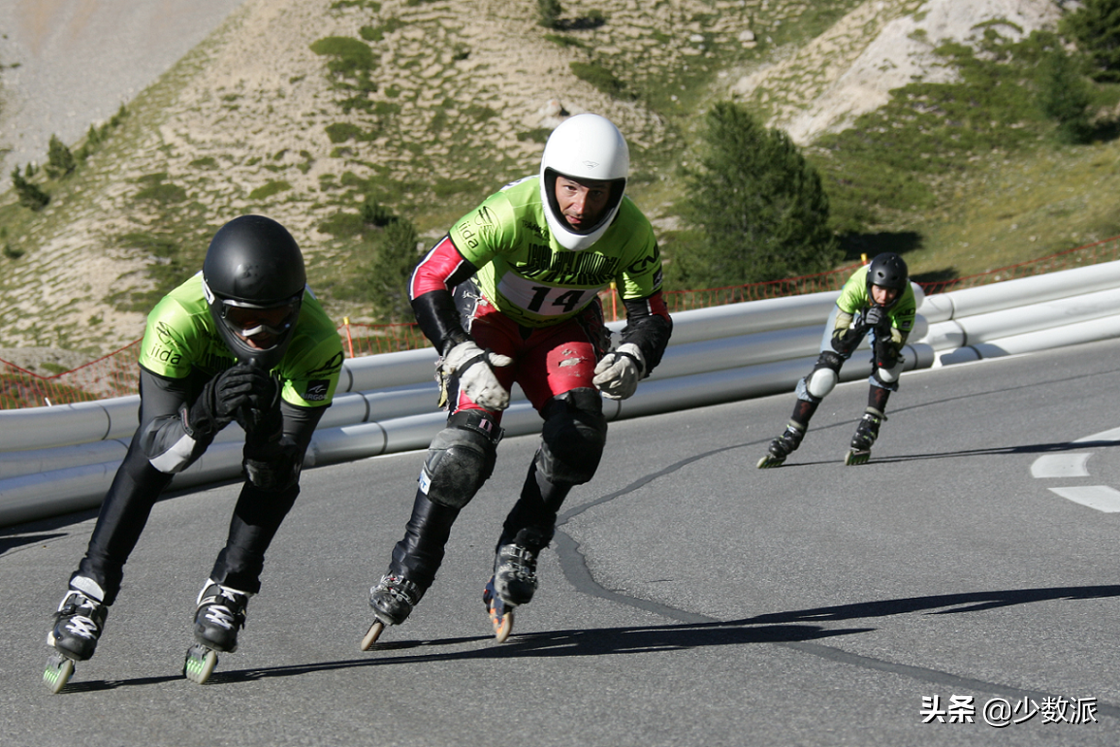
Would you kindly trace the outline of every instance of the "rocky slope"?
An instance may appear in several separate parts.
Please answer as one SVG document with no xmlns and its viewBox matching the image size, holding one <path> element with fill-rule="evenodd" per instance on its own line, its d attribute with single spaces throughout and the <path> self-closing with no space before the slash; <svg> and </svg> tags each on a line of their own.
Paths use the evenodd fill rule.
<svg viewBox="0 0 1120 747">
<path fill-rule="evenodd" d="M 575 44 L 546 39 L 534 4 L 480 0 L 245 0 L 214 33 L 129 104 L 129 115 L 71 182 L 56 188 L 51 205 L 7 242 L 23 256 L 2 258 L 4 295 L 0 300 L 0 346 L 52 346 L 108 351 L 140 336 L 144 313 L 120 310 L 119 300 L 151 287 L 145 268 L 164 261 L 157 243 L 169 233 L 191 237 L 201 248 L 215 227 L 242 212 L 263 212 L 290 226 L 313 265 L 326 266 L 335 260 L 339 242 L 320 230 L 331 216 L 355 209 L 365 194 L 377 194 L 400 212 L 432 215 L 431 233 L 457 215 L 458 205 L 514 176 L 535 171 L 542 137 L 566 112 L 597 111 L 615 120 L 633 144 L 635 171 L 649 171 L 682 152 L 696 102 L 734 96 L 756 103 L 801 141 L 848 122 L 914 76 L 950 76 L 934 64 L 930 50 L 940 39 L 966 40 L 993 19 L 1018 34 L 1054 21 L 1051 0 L 878 0 L 838 3 L 850 12 L 805 46 L 770 46 L 766 58 L 751 57 L 748 50 L 813 11 L 812 3 L 768 0 L 678 0 L 654 4 L 630 0 L 564 2 L 564 17 L 580 30 L 564 35 Z M 667 91 L 655 110 L 647 98 L 612 97 L 572 74 L 569 63 L 591 61 L 617 71 L 632 89 Z M 349 61 L 316 43 L 334 37 L 364 41 L 372 54 L 366 71 L 331 72 L 330 65 Z M 691 74 L 707 66 L 712 87 L 697 96 Z M 664 205 L 642 205 L 658 219 L 672 219 Z M 725 67 L 714 71 L 712 49 L 724 50 Z M 332 311 L 361 319 L 361 309 L 335 307 Z"/>
</svg>

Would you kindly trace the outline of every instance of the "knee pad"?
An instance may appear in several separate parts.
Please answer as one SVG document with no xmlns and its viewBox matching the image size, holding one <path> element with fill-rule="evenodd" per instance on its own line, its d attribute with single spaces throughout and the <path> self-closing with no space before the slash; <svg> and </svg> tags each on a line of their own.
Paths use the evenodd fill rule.
<svg viewBox="0 0 1120 747">
<path fill-rule="evenodd" d="M 826 351 L 821 353 L 816 364 L 805 380 L 805 389 L 809 395 L 818 400 L 823 398 L 832 391 L 838 381 L 838 374 L 844 359 L 836 353 Z"/>
<path fill-rule="evenodd" d="M 278 444 L 262 449 L 246 447 L 243 465 L 249 482 L 256 487 L 269 491 L 284 491 L 299 483 L 305 451 L 293 441 L 285 439 Z"/>
<path fill-rule="evenodd" d="M 873 378 L 879 385 L 892 391 L 897 390 L 899 377 L 904 367 L 902 360 L 897 360 L 891 367 L 885 367 L 876 365 L 873 372 Z"/>
<path fill-rule="evenodd" d="M 453 414 L 448 420 L 448 425 L 432 440 L 420 479 L 420 490 L 434 503 L 453 508 L 461 508 L 467 504 L 492 473 L 496 459 L 496 447 L 501 437 L 502 431 L 487 413 L 477 410 L 464 410 Z"/>
<path fill-rule="evenodd" d="M 553 398 L 544 410 L 545 422 L 542 431 L 542 444 L 536 458 L 537 468 L 546 479 L 555 484 L 580 484 L 588 482 L 596 472 L 606 442 L 607 422 L 602 413 L 602 401 L 598 392 L 590 388 L 578 388 Z"/>
</svg>

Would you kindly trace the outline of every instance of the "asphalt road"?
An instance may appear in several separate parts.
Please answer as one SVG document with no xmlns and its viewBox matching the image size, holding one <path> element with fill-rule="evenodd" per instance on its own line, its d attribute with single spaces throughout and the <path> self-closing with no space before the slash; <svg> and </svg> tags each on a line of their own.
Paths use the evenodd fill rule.
<svg viewBox="0 0 1120 747">
<path fill-rule="evenodd" d="M 183 494 L 160 502 L 126 571 L 125 585 L 94 660 L 81 664 L 66 691 L 52 697 L 40 682 L 49 619 L 93 526 L 89 514 L 0 531 L 0 568 L 4 591 L 0 693 L 0 731 L 5 745 L 473 745 L 932 745 L 1115 745 L 1120 737 L 1120 580 L 1117 573 L 1119 516 L 1059 495 L 1107 495 L 1120 481 L 1120 440 L 1115 440 L 1116 341 L 904 375 L 870 465 L 846 468 L 841 461 L 867 392 L 864 383 L 841 384 L 822 407 L 803 446 L 782 469 L 759 471 L 754 465 L 793 407 L 790 394 L 612 424 L 604 463 L 593 483 L 573 491 L 555 545 L 542 556 L 543 587 L 506 644 L 494 644 L 480 599 L 501 519 L 514 498 L 537 442 L 525 436 L 502 443 L 496 474 L 456 524 L 441 576 L 406 625 L 388 630 L 374 651 L 360 652 L 357 645 L 370 620 L 366 599 L 405 523 L 422 455 L 411 453 L 307 471 L 302 495 L 271 549 L 262 593 L 252 601 L 240 652 L 224 656 L 209 685 L 193 685 L 180 676 L 195 596 L 223 540 L 236 485 Z"/>
</svg>

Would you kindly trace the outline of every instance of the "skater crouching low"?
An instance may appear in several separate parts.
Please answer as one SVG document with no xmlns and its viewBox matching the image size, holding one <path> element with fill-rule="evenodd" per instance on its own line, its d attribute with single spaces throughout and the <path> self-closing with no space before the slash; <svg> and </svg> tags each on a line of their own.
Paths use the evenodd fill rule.
<svg viewBox="0 0 1120 747">
<path fill-rule="evenodd" d="M 249 598 L 259 590 L 265 552 L 299 493 L 300 470 L 313 430 L 334 396 L 344 356 L 335 326 L 309 291 L 305 292 L 306 275 L 302 255 L 294 239 L 282 225 L 261 216 L 243 216 L 224 225 L 211 240 L 202 271 L 165 296 L 149 315 L 139 357 L 140 387 L 139 426 L 103 503 L 85 555 L 70 580 L 47 641 L 55 649 L 43 678 L 55 693 L 63 687 L 73 670 L 73 663 L 93 656 L 110 607 L 120 591 L 124 566 L 141 535 L 154 503 L 175 475 L 194 463 L 208 448 L 219 431 L 236 420 L 246 431 L 243 465 L 247 477 L 232 515 L 228 538 L 197 598 L 194 629 L 199 648 L 192 648 L 184 671 L 191 680 L 205 681 L 217 660 L 214 651 L 235 651 Z"/>
<path fill-rule="evenodd" d="M 838 299 L 833 329 L 813 369 L 796 386 L 797 399 L 793 412 L 784 432 L 769 445 L 769 453 L 758 462 L 759 469 L 778 466 L 799 446 L 806 433 L 810 420 L 823 399 L 836 385 L 842 367 L 866 336 L 870 341 L 873 355 L 868 404 L 851 441 L 844 463 L 850 465 L 866 463 L 885 417 L 886 405 L 891 393 L 898 390 L 904 362 L 902 349 L 913 327 L 916 314 L 916 299 L 909 281 L 907 264 L 896 253 L 883 253 L 855 272 L 845 284 Z"/>
<path fill-rule="evenodd" d="M 513 383 L 518 382 L 544 421 L 540 447 L 531 463 L 520 496 L 505 521 L 495 549 L 494 574 L 484 594 L 499 641 L 509 634 L 513 607 L 529 602 L 537 587 L 536 558 L 553 538 L 558 510 L 572 488 L 593 479 L 605 445 L 607 426 L 600 395 L 625 400 L 660 361 L 672 330 L 662 295 L 659 252 L 650 223 L 624 194 L 629 166 L 628 146 L 617 128 L 602 116 L 582 113 L 563 122 L 546 142 L 539 175 L 506 186 L 460 220 L 417 266 L 408 289 L 419 326 L 442 355 L 439 371 L 449 413 L 446 426 L 431 442 L 404 537 L 395 546 L 387 572 L 369 593 L 375 620 L 361 646 L 366 650 L 386 626 L 402 623 L 434 581 L 455 519 L 491 475 L 502 430 L 500 425 Z M 605 350 L 609 340 L 597 294 L 616 281 L 628 318 L 617 350 Z"/>
</svg>

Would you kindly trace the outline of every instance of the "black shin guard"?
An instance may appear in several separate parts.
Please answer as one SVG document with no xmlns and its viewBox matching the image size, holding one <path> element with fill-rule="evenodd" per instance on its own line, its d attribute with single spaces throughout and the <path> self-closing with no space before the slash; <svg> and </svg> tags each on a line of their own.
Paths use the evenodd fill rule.
<svg viewBox="0 0 1120 747">
<path fill-rule="evenodd" d="M 500 547 L 513 541 L 522 529 L 532 528 L 542 541 L 541 547 L 547 546 L 554 534 L 557 515 L 560 507 L 574 485 L 568 484 L 559 484 L 549 481 L 537 468 L 535 459 L 530 467 L 519 499 L 509 513 L 503 525 L 503 530 L 497 546 Z"/>
<path fill-rule="evenodd" d="M 449 538 L 452 526 L 461 510 L 434 502 L 421 492 L 417 492 L 412 513 L 406 528 L 405 535 L 394 548 L 388 573 L 403 576 L 422 590 L 426 590 L 432 583 L 444 557 L 445 546 Z"/>
<path fill-rule="evenodd" d="M 885 413 L 887 402 L 891 394 L 891 390 L 876 386 L 869 386 L 868 407 L 872 408 L 880 413 Z"/>
<path fill-rule="evenodd" d="M 813 401 L 798 399 L 795 404 L 793 411 L 790 418 L 791 423 L 795 424 L 800 427 L 802 433 L 806 430 L 811 419 L 815 413 L 821 401 L 821 400 Z"/>
</svg>

